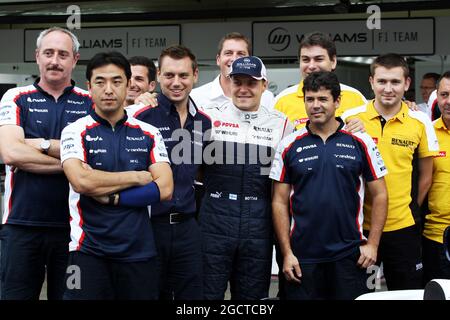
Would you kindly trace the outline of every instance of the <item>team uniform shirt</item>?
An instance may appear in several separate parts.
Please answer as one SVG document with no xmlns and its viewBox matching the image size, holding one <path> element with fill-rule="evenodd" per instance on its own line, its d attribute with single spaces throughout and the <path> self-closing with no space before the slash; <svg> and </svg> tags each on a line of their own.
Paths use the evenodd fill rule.
<svg viewBox="0 0 450 320">
<path fill-rule="evenodd" d="M 274 100 L 274 108 L 285 114 L 297 129 L 303 128 L 308 120 L 305 106 L 303 90 L 303 80 L 299 84 L 285 89 L 276 96 Z M 336 111 L 336 116 L 340 116 L 345 111 L 352 108 L 364 105 L 368 102 L 363 95 L 357 90 L 349 86 L 340 83 L 341 93 L 341 100 L 339 108 Z"/>
<path fill-rule="evenodd" d="M 88 92 L 74 86 L 74 82 L 68 87 L 64 89 L 63 93 L 57 100 L 38 85 L 40 78 L 32 85 L 10 89 L 4 95 L 0 103 L 0 125 L 14 125 L 22 127 L 25 138 L 60 139 L 61 133 L 65 126 L 88 114 L 92 108 L 92 102 Z M 4 209 L 2 224 L 9 224 L 31 226 L 62 227 L 69 227 L 69 210 L 67 202 L 69 191 L 68 182 L 64 174 L 38 174 L 16 169 L 6 166 Z"/>
<path fill-rule="evenodd" d="M 149 166 L 158 162 L 169 162 L 164 143 L 158 130 L 154 127 L 126 115 L 112 128 L 108 122 L 94 112 L 66 127 L 63 131 L 61 139 L 61 159 L 62 163 L 68 159 L 75 158 L 87 163 L 94 169 L 110 172 L 135 171 L 148 170 Z M 120 261 L 144 261 L 156 255 L 152 228 L 147 208 L 104 205 L 87 196 L 77 193 L 70 185 L 70 194 L 69 201 L 71 220 L 71 241 L 69 245 L 69 251 L 79 251 L 97 256 Z"/>
<path fill-rule="evenodd" d="M 133 113 L 136 118 L 157 127 L 161 133 L 171 161 L 174 183 L 174 190 L 171 200 L 158 203 L 151 206 L 151 215 L 157 215 L 175 213 L 195 214 L 196 210 L 195 193 L 193 184 L 198 172 L 199 167 L 202 163 L 203 150 L 206 144 L 209 140 L 209 134 L 211 127 L 211 120 L 206 114 L 198 110 L 192 100 L 189 101 L 188 114 L 184 127 L 181 128 L 179 115 L 175 107 L 165 95 L 159 94 L 157 98 L 158 102 L 158 107 L 141 107 L 134 111 L 134 107 L 129 108 L 129 113 Z"/>
<path fill-rule="evenodd" d="M 374 99 L 365 106 L 349 110 L 344 114 L 343 118 L 356 116 L 362 120 L 366 131 L 374 140 L 386 164 L 389 173 L 386 177 L 386 183 L 389 197 L 387 219 L 385 224 L 384 231 L 393 231 L 405 228 L 416 224 L 410 206 L 411 202 L 412 176 L 413 167 L 412 163 L 414 154 L 418 151 L 418 157 L 423 158 L 437 155 L 439 150 L 437 139 L 431 121 L 423 112 L 409 110 L 408 106 L 402 102 L 400 111 L 382 126 L 380 116 L 374 106 Z M 370 229 L 370 201 L 366 201 L 364 208 L 365 216 L 364 229 Z"/>
<path fill-rule="evenodd" d="M 336 118 L 340 123 L 339 129 L 324 142 L 321 137 L 312 133 L 308 127 L 309 121 L 306 126 L 283 139 L 278 148 L 269 178 L 277 181 L 290 184 L 293 188 L 290 199 L 292 220 L 291 229 L 291 244 L 294 254 L 303 263 L 315 263 L 336 261 L 353 253 L 366 239 L 363 234 L 362 226 L 363 218 L 362 206 L 364 199 L 364 183 L 378 179 L 386 175 L 387 171 L 382 159 L 373 141 L 367 134 L 358 132 L 353 134 L 345 130 L 344 124 L 340 118 Z"/>
<path fill-rule="evenodd" d="M 430 212 L 426 217 L 426 220 L 423 233 L 425 237 L 436 242 L 443 243 L 443 234 L 446 227 L 450 225 L 450 140 L 450 132 L 443 122 L 442 118 L 440 118 L 434 122 L 434 126 L 439 144 L 439 155 L 434 157 L 433 162 L 433 175 L 432 184 L 428 194 L 428 205 Z"/>
<path fill-rule="evenodd" d="M 197 88 L 194 88 L 190 94 L 191 98 L 195 101 L 195 103 L 200 109 L 215 108 L 222 108 L 225 106 L 229 106 L 233 105 L 232 99 L 226 96 L 225 95 L 222 88 L 220 84 L 220 75 L 218 75 L 213 81 L 206 84 Z M 262 95 L 260 104 L 268 108 L 272 106 L 274 97 L 272 92 L 265 90 Z"/>
</svg>

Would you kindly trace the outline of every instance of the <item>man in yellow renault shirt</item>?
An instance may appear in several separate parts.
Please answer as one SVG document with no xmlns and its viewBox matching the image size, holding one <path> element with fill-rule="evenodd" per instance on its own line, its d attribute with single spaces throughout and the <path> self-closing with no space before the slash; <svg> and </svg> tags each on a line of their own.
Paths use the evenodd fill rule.
<svg viewBox="0 0 450 320">
<path fill-rule="evenodd" d="M 326 34 L 319 32 L 313 32 L 305 36 L 299 46 L 299 54 L 300 70 L 302 75 L 302 79 L 304 79 L 311 73 L 319 71 L 335 71 L 337 63 L 337 56 L 336 47 L 333 41 Z M 274 108 L 284 113 L 294 125 L 298 129 L 303 128 L 306 124 L 308 117 L 306 113 L 303 90 L 303 80 L 301 80 L 299 84 L 288 88 L 284 90 L 275 97 L 274 104 Z M 363 105 L 367 102 L 364 96 L 356 89 L 341 83 L 341 101 L 340 106 L 336 111 L 336 116 L 340 116 L 345 110 Z"/>
<path fill-rule="evenodd" d="M 450 70 L 443 74 L 438 83 L 437 96 L 438 105 L 442 116 L 434 122 L 434 126 L 439 144 L 439 155 L 433 158 L 433 181 L 428 196 L 428 205 L 430 212 L 426 217 L 426 220 L 423 233 L 423 254 L 424 276 L 424 284 L 433 279 L 450 279 L 450 262 L 447 260 L 443 244 L 443 235 L 446 228 L 450 226 L 450 130 Z"/>
<path fill-rule="evenodd" d="M 378 262 L 383 262 L 386 283 L 389 290 L 421 288 L 423 271 L 421 253 L 421 239 L 419 229 L 415 222 L 410 206 L 415 201 L 421 205 L 430 187 L 432 178 L 433 156 L 438 155 L 439 148 L 436 136 L 431 122 L 425 113 L 410 110 L 402 98 L 410 86 L 409 67 L 402 56 L 395 54 L 387 54 L 377 57 L 370 67 L 371 75 L 369 79 L 375 98 L 364 106 L 352 109 L 344 113 L 343 118 L 358 116 L 363 122 L 367 132 L 374 140 L 388 169 L 389 174 L 385 177 L 389 198 L 387 220 L 380 240 Z M 417 153 L 419 170 L 417 199 L 411 198 L 413 162 L 414 153 Z M 364 208 L 364 230 L 370 230 L 370 197 L 366 197 Z"/>
</svg>

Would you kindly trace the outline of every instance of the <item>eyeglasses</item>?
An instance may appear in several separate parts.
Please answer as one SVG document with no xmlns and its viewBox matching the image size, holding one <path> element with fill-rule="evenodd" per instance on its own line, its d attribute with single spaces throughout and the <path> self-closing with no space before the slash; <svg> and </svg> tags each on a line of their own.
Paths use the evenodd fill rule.
<svg viewBox="0 0 450 320">
<path fill-rule="evenodd" d="M 420 89 L 425 90 L 433 90 L 436 88 L 434 87 L 429 87 L 431 86 L 426 87 L 424 86 L 420 86 Z"/>
</svg>

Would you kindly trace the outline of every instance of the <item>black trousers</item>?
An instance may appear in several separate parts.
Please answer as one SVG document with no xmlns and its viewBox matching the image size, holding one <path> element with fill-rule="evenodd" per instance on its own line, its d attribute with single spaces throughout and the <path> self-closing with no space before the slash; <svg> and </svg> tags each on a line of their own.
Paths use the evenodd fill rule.
<svg viewBox="0 0 450 320">
<path fill-rule="evenodd" d="M 70 240 L 70 229 L 66 228 L 22 226 L 6 224 L 1 231 L 1 262 L 0 271 L 2 286 L 1 296 L 2 300 L 38 300 L 45 277 L 45 273 L 47 273 L 47 296 L 48 300 L 58 300 L 62 299 L 65 286 L 64 281 L 66 271 L 68 255 L 68 244 Z"/>
<path fill-rule="evenodd" d="M 68 267 L 68 272 L 66 280 L 66 289 L 64 295 L 64 300 L 153 300 L 157 299 L 158 287 L 158 278 L 156 270 L 156 257 L 140 262 L 122 262 L 106 259 L 77 251 L 70 253 Z"/>
<path fill-rule="evenodd" d="M 424 285 L 433 279 L 450 279 L 450 262 L 447 258 L 445 254 L 445 250 L 444 245 L 438 242 L 429 239 L 425 237 L 422 237 L 423 249 L 424 283 Z"/>
<path fill-rule="evenodd" d="M 152 221 L 155 241 L 158 252 L 158 271 L 160 283 L 159 295 L 159 299 L 166 300 L 199 300 L 203 299 L 203 278 L 202 239 L 200 230 L 196 220 L 193 216 L 185 221 L 175 224 L 169 224 L 168 221 L 164 222 L 156 219 Z"/>
<path fill-rule="evenodd" d="M 355 252 L 348 256 L 337 261 L 320 263 L 304 264 L 300 261 L 300 266 L 302 273 L 301 284 L 285 281 L 285 292 L 287 300 L 352 300 L 361 295 L 369 292 L 367 281 L 368 277 L 367 270 L 358 267 L 357 264 L 360 254 L 359 247 Z"/>
<path fill-rule="evenodd" d="M 383 261 L 383 270 L 388 290 L 422 289 L 423 273 L 421 238 L 419 228 L 415 225 L 397 230 L 383 233 L 380 240 L 377 263 L 378 267 Z"/>
</svg>

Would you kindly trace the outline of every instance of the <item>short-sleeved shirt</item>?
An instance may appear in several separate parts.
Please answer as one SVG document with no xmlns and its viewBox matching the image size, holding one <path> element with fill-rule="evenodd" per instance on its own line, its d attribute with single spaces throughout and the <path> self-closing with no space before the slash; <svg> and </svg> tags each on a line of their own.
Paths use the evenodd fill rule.
<svg viewBox="0 0 450 320">
<path fill-rule="evenodd" d="M 222 109 L 226 106 L 230 106 L 233 105 L 232 100 L 230 97 L 225 96 L 224 92 L 220 84 L 220 74 L 213 81 L 204 85 L 193 89 L 190 95 L 193 100 L 194 100 L 197 107 L 203 110 L 209 108 L 218 108 Z M 268 108 L 272 107 L 274 98 L 273 93 L 266 89 L 262 94 L 260 104 Z"/>
<path fill-rule="evenodd" d="M 284 113 L 297 129 L 303 128 L 308 120 L 305 106 L 303 88 L 303 80 L 299 84 L 288 88 L 284 90 L 275 97 L 274 102 L 274 108 Z M 340 116 L 345 111 L 352 108 L 361 106 L 366 104 L 367 102 L 364 96 L 356 89 L 340 83 L 341 91 L 341 99 L 339 108 L 336 111 L 336 116 Z"/>
<path fill-rule="evenodd" d="M 450 224 L 450 132 L 443 122 L 442 118 L 440 118 L 434 122 L 434 126 L 439 144 L 439 155 L 434 157 L 433 162 L 433 175 L 432 184 L 428 194 L 428 205 L 430 212 L 426 217 L 426 220 L 423 233 L 426 238 L 443 244 L 443 235 L 444 231 Z"/>
<path fill-rule="evenodd" d="M 149 166 L 158 162 L 169 162 L 164 143 L 159 132 L 155 127 L 125 115 L 113 129 L 108 122 L 93 112 L 89 115 L 64 128 L 61 139 L 61 163 L 72 157 L 88 164 L 94 169 L 110 172 L 135 171 L 148 170 Z M 79 251 L 106 258 L 122 261 L 144 261 L 156 255 L 150 218 L 146 207 L 130 207 L 106 205 L 101 204 L 90 197 L 75 192 L 71 186 L 69 201 L 71 220 L 71 241 L 69 245 L 69 251 Z"/>
<path fill-rule="evenodd" d="M 383 125 L 381 117 L 375 108 L 373 99 L 365 106 L 349 110 L 343 114 L 343 118 L 356 116 L 363 121 L 366 131 L 374 140 L 386 164 L 389 173 L 386 178 L 389 202 L 387 219 L 385 224 L 384 231 L 393 231 L 405 228 L 416 224 L 410 206 L 412 201 L 411 194 L 412 184 L 413 158 L 416 152 L 419 158 L 429 157 L 437 155 L 439 150 L 437 139 L 431 120 L 423 112 L 409 110 L 408 106 L 402 102 L 400 111 Z M 370 226 L 370 202 L 366 201 L 365 206 L 365 216 L 364 229 L 368 230 Z M 365 198 L 369 200 L 370 196 Z"/>
<path fill-rule="evenodd" d="M 92 109 L 92 102 L 88 92 L 72 85 L 64 89 L 63 93 L 57 100 L 38 85 L 39 79 L 32 85 L 10 89 L 4 95 L 0 103 L 0 125 L 15 125 L 23 128 L 25 138 L 60 139 L 61 133 L 65 126 L 88 114 Z M 12 172 L 11 167 L 6 166 L 3 224 L 10 224 L 30 226 L 63 227 L 69 227 L 69 210 L 67 201 L 69 192 L 68 182 L 64 174 L 38 174 L 16 169 Z"/>
<path fill-rule="evenodd" d="M 181 126 L 179 115 L 173 103 L 163 94 L 159 94 L 157 98 L 158 102 L 158 106 L 153 108 L 151 107 L 131 107 L 128 112 L 138 119 L 154 126 L 161 132 L 172 166 L 172 170 L 174 182 L 174 190 L 171 200 L 158 203 L 151 206 L 151 215 L 157 215 L 175 213 L 195 214 L 196 208 L 194 181 L 197 176 L 200 165 L 203 163 L 203 150 L 209 140 L 209 135 L 211 127 L 211 121 L 209 117 L 197 108 L 192 100 L 189 101 L 187 118 L 183 128 Z"/>
<path fill-rule="evenodd" d="M 364 199 L 364 191 L 365 183 L 378 179 L 386 175 L 387 171 L 379 152 L 371 138 L 365 133 L 351 133 L 345 130 L 344 124 L 340 118 L 336 118 L 340 123 L 339 129 L 324 142 L 321 137 L 312 133 L 307 126 L 293 133 L 282 140 L 277 151 L 270 175 L 271 179 L 292 185 L 290 201 L 293 222 L 291 226 L 291 246 L 295 255 L 303 263 L 315 263 L 337 261 L 354 252 L 366 239 L 363 234 L 362 226 L 363 218 L 362 206 Z"/>
</svg>

